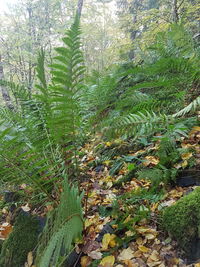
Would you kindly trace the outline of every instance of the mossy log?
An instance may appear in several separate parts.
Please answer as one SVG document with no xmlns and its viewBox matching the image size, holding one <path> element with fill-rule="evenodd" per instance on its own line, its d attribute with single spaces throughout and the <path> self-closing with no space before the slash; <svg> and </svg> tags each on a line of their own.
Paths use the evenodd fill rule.
<svg viewBox="0 0 200 267">
<path fill-rule="evenodd" d="M 21 212 L 17 217 L 14 226 L 13 230 L 9 236 L 4 242 L 2 248 L 0 258 L 0 267 L 11 267 L 15 266 L 16 267 L 23 267 L 26 261 L 28 252 L 33 251 L 37 244 L 38 236 L 40 230 L 39 229 L 39 221 L 34 217 L 29 214 Z"/>
<path fill-rule="evenodd" d="M 184 250 L 186 254 L 190 253 L 193 244 L 200 236 L 200 188 L 196 188 L 191 194 L 185 196 L 179 200 L 173 205 L 165 209 L 163 213 L 163 225 L 164 227 L 178 243 L 180 247 Z"/>
</svg>

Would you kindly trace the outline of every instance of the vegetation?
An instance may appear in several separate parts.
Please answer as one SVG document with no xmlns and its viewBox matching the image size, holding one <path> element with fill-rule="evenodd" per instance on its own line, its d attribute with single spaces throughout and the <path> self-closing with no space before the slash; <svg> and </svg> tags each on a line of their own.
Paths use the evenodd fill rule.
<svg viewBox="0 0 200 267">
<path fill-rule="evenodd" d="M 117 6 L 110 0 L 81 1 L 66 3 L 60 0 L 28 1 L 21 1 L 9 14 L 1 15 L 2 25 L 2 62 L 0 59 L 0 88 L 3 96 L 0 102 L 0 174 L 1 183 L 0 192 L 2 199 L 6 187 L 9 192 L 20 191 L 19 199 L 7 201 L 5 197 L 1 201 L 0 237 L 3 241 L 0 266 L 57 267 L 66 266 L 116 266 L 121 263 L 125 266 L 171 266 L 180 260 L 175 252 L 182 249 L 189 255 L 199 228 L 199 188 L 183 197 L 187 190 L 185 184 L 190 184 L 190 191 L 200 184 L 197 178 L 192 175 L 199 170 L 199 146 L 200 128 L 199 124 L 200 46 L 198 29 L 200 7 L 197 1 L 174 1 L 170 3 L 163 1 L 116 1 Z M 13 219 L 13 211 L 19 208 L 23 209 L 27 216 L 18 215 Z M 44 219 L 46 225 L 38 231 L 38 220 L 34 217 Z M 176 251 L 174 242 L 165 238 L 168 232 L 179 245 Z M 165 234 L 161 231 L 160 224 L 161 215 Z M 186 181 L 183 186 L 177 187 L 182 179 Z M 8 21 L 14 17 L 15 25 Z"/>
</svg>

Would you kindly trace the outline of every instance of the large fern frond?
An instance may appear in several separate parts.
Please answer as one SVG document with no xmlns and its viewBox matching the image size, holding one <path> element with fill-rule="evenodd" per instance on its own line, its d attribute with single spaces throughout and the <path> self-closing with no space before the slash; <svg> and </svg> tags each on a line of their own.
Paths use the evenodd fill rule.
<svg viewBox="0 0 200 267">
<path fill-rule="evenodd" d="M 112 121 L 110 121 L 108 133 L 111 133 L 111 135 L 123 136 L 127 138 L 130 137 L 137 138 L 135 137 L 142 136 L 148 134 L 152 134 L 152 131 L 156 131 L 155 130 L 157 126 L 157 129 L 161 129 L 164 125 L 168 124 L 171 118 L 165 115 L 161 114 L 155 114 L 154 112 L 144 111 L 145 112 L 140 112 L 133 114 L 129 114 L 125 116 L 122 116 L 118 118 L 111 122 Z"/>
<path fill-rule="evenodd" d="M 196 111 L 200 108 L 200 96 L 199 96 L 188 105 L 173 115 L 173 117 L 179 117 L 183 116 L 188 113 Z"/>
<path fill-rule="evenodd" d="M 73 187 L 70 188 L 69 184 L 65 180 L 59 206 L 51 213 L 49 217 L 41 238 L 39 241 L 39 245 L 37 250 L 37 254 L 36 265 L 42 267 L 46 267 L 61 266 L 72 249 L 72 242 L 77 238 L 79 238 L 83 229 L 83 220 L 82 215 L 81 202 L 82 196 L 79 196 L 77 188 Z"/>
</svg>

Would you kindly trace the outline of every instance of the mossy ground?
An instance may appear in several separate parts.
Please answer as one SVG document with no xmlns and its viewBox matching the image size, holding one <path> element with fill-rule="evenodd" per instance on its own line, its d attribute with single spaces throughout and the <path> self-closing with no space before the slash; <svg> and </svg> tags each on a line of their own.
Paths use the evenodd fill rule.
<svg viewBox="0 0 200 267">
<path fill-rule="evenodd" d="M 12 266 L 19 267 L 24 266 L 25 261 L 26 263 L 27 254 L 34 249 L 37 243 L 37 241 L 39 230 L 39 224 L 37 219 L 25 213 L 21 213 L 23 214 L 19 214 L 17 218 L 14 226 L 13 231 L 9 236 L 9 237 L 3 244 L 0 257 L 0 267 L 14 267 Z"/>
<path fill-rule="evenodd" d="M 163 226 L 179 244 L 179 245 L 186 253 L 190 253 L 192 243 L 195 239 L 200 237 L 199 228 L 200 230 L 200 188 L 198 188 L 188 195 L 185 196 L 178 201 L 173 205 L 165 209 L 163 215 Z"/>
</svg>

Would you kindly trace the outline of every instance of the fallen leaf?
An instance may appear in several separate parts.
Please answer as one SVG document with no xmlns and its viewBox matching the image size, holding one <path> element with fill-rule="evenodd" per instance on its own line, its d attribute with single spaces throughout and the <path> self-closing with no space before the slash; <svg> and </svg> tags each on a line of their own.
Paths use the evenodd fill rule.
<svg viewBox="0 0 200 267">
<path fill-rule="evenodd" d="M 125 260 L 124 263 L 125 263 L 127 267 L 136 267 L 136 265 L 130 260 Z M 137 264 L 137 266 L 138 266 L 138 265 Z"/>
<path fill-rule="evenodd" d="M 141 252 L 146 253 L 149 251 L 149 248 L 148 248 L 144 246 L 138 246 L 138 248 Z"/>
<path fill-rule="evenodd" d="M 28 206 L 28 202 L 25 206 L 21 206 L 21 209 L 26 212 L 28 212 L 32 209 Z"/>
<path fill-rule="evenodd" d="M 195 133 L 200 131 L 200 127 L 198 126 L 194 126 L 189 134 L 189 136 L 190 136 Z"/>
<path fill-rule="evenodd" d="M 82 251 L 86 254 L 87 254 L 93 251 L 96 251 L 99 247 L 100 249 L 100 245 L 99 242 L 92 240 L 90 240 L 83 246 Z"/>
<path fill-rule="evenodd" d="M 142 245 L 143 243 L 143 239 L 140 237 L 136 239 L 136 242 L 138 245 Z"/>
<path fill-rule="evenodd" d="M 182 169 L 183 168 L 187 167 L 188 163 L 187 160 L 184 160 L 181 164 Z"/>
<path fill-rule="evenodd" d="M 31 252 L 29 252 L 27 258 L 27 260 L 28 266 L 32 266 L 33 262 L 33 253 Z"/>
<path fill-rule="evenodd" d="M 101 252 L 97 251 L 92 251 L 88 253 L 88 256 L 92 258 L 93 259 L 101 259 L 103 254 Z"/>
<path fill-rule="evenodd" d="M 83 256 L 82 258 L 81 256 L 81 267 L 85 267 L 89 266 L 89 265 L 91 262 L 91 258 L 87 256 Z"/>
<path fill-rule="evenodd" d="M 111 142 L 107 142 L 105 143 L 106 147 L 110 147 L 112 145 Z"/>
<path fill-rule="evenodd" d="M 115 257 L 111 255 L 112 256 L 107 256 L 102 259 L 100 263 L 100 265 L 104 267 L 109 266 L 113 267 L 112 266 L 114 265 L 115 261 Z"/>
<path fill-rule="evenodd" d="M 8 223 L 2 223 L 4 224 L 0 225 L 0 239 L 5 240 L 12 231 L 12 226 Z"/>
<path fill-rule="evenodd" d="M 118 259 L 121 260 L 129 260 L 133 258 L 134 257 L 134 253 L 132 249 L 130 247 L 126 249 L 125 249 L 119 254 Z"/>
<path fill-rule="evenodd" d="M 156 236 L 150 233 L 148 233 L 145 235 L 146 239 L 150 240 L 155 239 Z"/>
<path fill-rule="evenodd" d="M 159 257 L 159 253 L 155 250 L 154 249 L 149 258 L 150 259 L 153 261 L 157 261 L 156 262 L 160 260 Z"/>
<path fill-rule="evenodd" d="M 104 235 L 102 241 L 102 250 L 107 250 L 110 245 L 110 247 L 114 247 L 116 246 L 116 242 L 115 241 L 116 235 L 107 233 L 105 234 Z"/>
<path fill-rule="evenodd" d="M 153 156 L 147 156 L 146 155 L 145 160 L 143 163 L 144 166 L 146 167 L 150 165 L 150 164 L 155 165 L 157 165 L 159 163 L 159 159 Z"/>
<path fill-rule="evenodd" d="M 183 160 L 187 160 L 191 158 L 193 154 L 191 153 L 183 153 L 182 155 L 181 153 L 181 157 Z"/>
<path fill-rule="evenodd" d="M 126 232 L 125 231 L 126 236 L 131 237 L 129 236 L 134 236 L 136 234 L 130 230 Z"/>
</svg>

